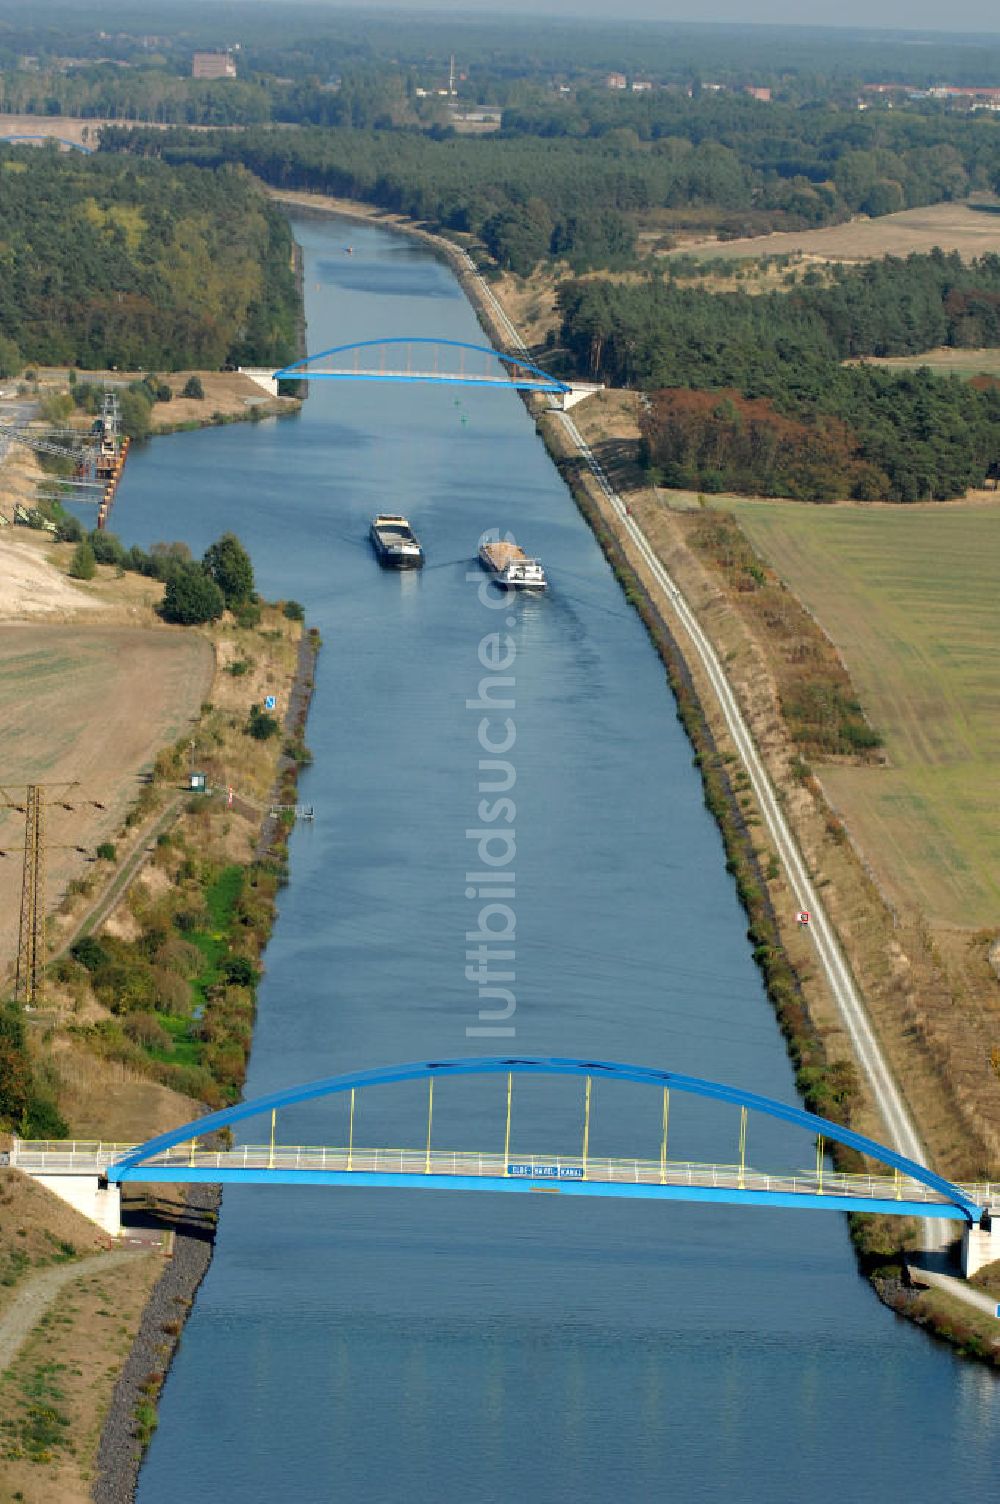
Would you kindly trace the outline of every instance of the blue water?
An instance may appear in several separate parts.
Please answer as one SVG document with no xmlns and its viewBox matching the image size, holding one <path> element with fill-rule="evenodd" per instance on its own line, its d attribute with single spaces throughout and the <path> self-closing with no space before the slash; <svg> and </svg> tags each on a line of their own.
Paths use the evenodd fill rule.
<svg viewBox="0 0 1000 1504">
<path fill-rule="evenodd" d="M 324 639 L 307 739 L 316 756 L 300 787 L 318 815 L 291 840 L 291 875 L 267 958 L 247 1094 L 346 1069 L 434 1056 L 525 1051 L 623 1059 L 711 1076 L 794 1101 L 792 1077 L 661 667 L 515 396 L 493 391 L 316 383 L 300 418 L 169 437 L 131 456 L 113 522 L 128 543 L 183 538 L 196 550 L 233 528 L 251 549 L 264 594 L 301 599 Z M 140 1479 L 139 1504 L 348 1500 L 462 1504 L 472 1501 L 778 1500 L 934 1502 L 987 1492 L 1000 1476 L 1000 1386 L 882 1309 L 858 1275 L 839 1216 L 560 1198 L 250 1187 L 225 1193 L 216 1253 L 162 1396 L 161 1421 Z M 464 896 L 477 819 L 479 644 L 497 629 L 512 637 L 515 729 L 516 1008 L 512 1036 L 484 1040 L 464 952 L 481 904 Z M 310 349 L 392 334 L 480 340 L 477 323 L 447 269 L 410 242 L 375 228 L 302 220 Z M 579 1148 L 582 1114 L 579 1083 L 515 1083 L 512 1152 Z M 480 600 L 475 545 L 486 528 L 510 529 L 548 568 L 552 593 L 491 609 Z M 660 1103 L 655 1093 L 596 1085 L 591 1152 L 658 1154 Z M 433 1125 L 439 1146 L 502 1147 L 503 1080 L 480 1086 L 439 1083 Z M 670 1150 L 676 1158 L 734 1159 L 739 1125 L 733 1111 L 674 1098 Z M 356 1141 L 423 1143 L 422 1089 L 395 1089 L 359 1101 Z M 365 541 L 372 514 L 397 508 L 411 517 L 428 554 L 423 572 L 399 577 L 379 572 Z M 765 1166 L 809 1164 L 813 1146 L 780 1125 L 751 1121 L 749 1158 Z M 344 1142 L 343 1100 L 284 1113 L 284 1141 Z"/>
</svg>

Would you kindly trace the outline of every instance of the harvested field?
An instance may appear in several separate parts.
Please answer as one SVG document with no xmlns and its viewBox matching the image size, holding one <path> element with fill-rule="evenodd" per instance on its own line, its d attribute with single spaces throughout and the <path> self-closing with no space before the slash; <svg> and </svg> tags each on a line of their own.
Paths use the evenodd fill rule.
<svg viewBox="0 0 1000 1504">
<path fill-rule="evenodd" d="M 729 504 L 758 549 L 818 619 L 840 651 L 872 724 L 884 735 L 888 768 L 823 767 L 820 779 L 898 911 L 922 910 L 932 923 L 972 928 L 996 926 L 1000 905 L 1000 669 L 1000 599 L 996 586 L 996 560 L 1000 555 L 1000 507 L 979 503 L 894 507 L 808 507 L 784 503 L 743 501 Z"/>
<path fill-rule="evenodd" d="M 984 195 L 965 202 L 941 203 L 868 220 L 861 219 L 808 231 L 780 232 L 762 236 L 722 241 L 715 238 L 678 245 L 675 254 L 686 254 L 703 259 L 798 255 L 824 261 L 852 262 L 913 253 L 925 253 L 936 247 L 957 251 L 967 260 L 1000 250 L 1000 203 Z"/>
<path fill-rule="evenodd" d="M 86 858 L 70 848 L 80 846 L 90 851 L 101 841 L 112 839 L 138 789 L 136 777 L 166 742 L 176 739 L 195 717 L 211 683 L 214 659 L 211 645 L 202 635 L 156 625 L 148 606 L 149 584 L 134 577 L 75 587 L 46 560 L 42 545 L 4 537 L 0 544 L 0 563 L 5 584 L 4 615 L 23 615 L 25 599 L 49 602 L 49 618 L 29 622 L 8 620 L 0 624 L 0 722 L 4 729 L 1 780 L 7 789 L 31 781 L 54 783 L 80 781 L 79 805 L 72 813 L 53 806 L 48 823 L 48 891 L 51 909 L 69 879 L 85 870 Z M 0 845 L 9 855 L 0 865 L 0 976 L 11 966 L 16 948 L 21 872 L 22 820 L 14 810 L 0 810 Z M 81 599 L 93 608 L 71 620 Z M 27 574 L 19 589 L 13 589 L 18 568 Z M 129 616 L 141 614 L 149 625 L 137 625 Z M 100 811 L 84 800 L 98 801 L 107 807 Z M 120 586 L 121 606 L 113 605 Z"/>
</svg>

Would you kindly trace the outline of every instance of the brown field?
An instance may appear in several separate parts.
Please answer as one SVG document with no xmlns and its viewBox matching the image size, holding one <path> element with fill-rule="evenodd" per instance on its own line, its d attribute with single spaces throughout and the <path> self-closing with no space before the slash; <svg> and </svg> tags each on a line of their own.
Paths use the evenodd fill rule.
<svg viewBox="0 0 1000 1504">
<path fill-rule="evenodd" d="M 138 789 L 137 776 L 166 741 L 174 740 L 190 725 L 209 689 L 213 668 L 213 648 L 203 635 L 156 625 L 148 602 L 161 588 L 132 575 L 116 581 L 111 570 L 99 570 L 100 580 L 71 588 L 91 603 L 85 613 L 73 614 L 75 598 L 62 593 L 70 583 L 45 557 L 50 551 L 64 563 L 70 547 L 53 549 L 26 531 L 13 538 L 7 529 L 0 537 L 0 572 L 8 588 L 2 597 L 8 617 L 18 610 L 17 598 L 11 598 L 12 560 L 35 557 L 35 568 L 25 572 L 24 593 L 37 606 L 43 587 L 52 593 L 49 615 L 0 623 L 0 723 L 4 727 L 0 783 L 13 793 L 27 781 L 54 783 L 79 780 L 79 791 L 66 791 L 72 813 L 53 805 L 48 821 L 47 885 L 51 908 L 69 879 L 86 870 L 86 857 L 66 847 L 82 846 L 89 851 L 101 841 L 112 839 Z M 22 818 L 13 810 L 0 811 L 0 845 L 7 855 L 0 863 L 0 976 L 8 970 L 16 951 L 21 876 Z M 96 810 L 88 799 L 106 805 Z"/>
<path fill-rule="evenodd" d="M 898 912 L 922 911 L 933 923 L 972 929 L 997 927 L 1000 902 L 1000 700 L 1000 598 L 996 586 L 996 561 L 1000 554 L 1000 506 L 981 502 L 899 507 L 811 507 L 779 502 L 730 502 L 752 542 L 817 618 L 839 649 L 870 720 L 886 739 L 887 768 L 823 767 L 819 778 Z"/>
<path fill-rule="evenodd" d="M 942 203 L 872 219 L 861 219 L 808 231 L 778 232 L 763 236 L 721 241 L 715 238 L 679 245 L 674 253 L 692 255 L 706 259 L 796 255 L 824 261 L 861 261 L 895 254 L 926 253 L 936 246 L 957 252 L 969 259 L 1000 250 L 1000 203 L 982 194 L 966 202 Z"/>
<path fill-rule="evenodd" d="M 95 146 L 100 128 L 112 121 L 71 117 L 11 114 L 3 116 L 0 133 L 5 139 L 15 135 L 36 136 L 49 136 L 78 144 Z"/>
</svg>

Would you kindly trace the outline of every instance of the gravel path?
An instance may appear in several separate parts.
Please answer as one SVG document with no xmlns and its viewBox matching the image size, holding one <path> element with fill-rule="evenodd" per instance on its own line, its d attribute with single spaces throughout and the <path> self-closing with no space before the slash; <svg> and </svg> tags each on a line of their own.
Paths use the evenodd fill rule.
<svg viewBox="0 0 1000 1504">
<path fill-rule="evenodd" d="M 16 1294 L 13 1303 L 0 1320 L 0 1372 L 9 1368 L 23 1344 L 64 1286 L 85 1275 L 109 1270 L 138 1256 L 132 1251 L 94 1255 L 85 1259 L 66 1262 L 45 1269 L 23 1282 Z"/>
</svg>

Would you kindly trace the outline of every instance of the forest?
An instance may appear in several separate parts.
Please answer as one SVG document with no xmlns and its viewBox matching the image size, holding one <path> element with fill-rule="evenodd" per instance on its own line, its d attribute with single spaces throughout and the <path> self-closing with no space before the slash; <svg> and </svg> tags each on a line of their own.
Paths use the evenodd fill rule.
<svg viewBox="0 0 1000 1504">
<path fill-rule="evenodd" d="M 619 268 L 635 263 L 636 227 L 649 220 L 680 228 L 693 211 L 703 232 L 713 227 L 724 236 L 812 226 L 966 196 L 973 189 L 991 189 L 1000 179 L 1000 133 L 994 120 L 797 110 L 726 96 L 695 100 L 668 94 L 616 99 L 605 93 L 546 105 L 544 111 L 505 113 L 501 135 L 468 138 L 445 130 L 334 128 L 205 132 L 110 128 L 101 134 L 105 149 L 209 166 L 241 162 L 270 185 L 357 199 L 481 238 L 498 264 L 526 276 L 540 260 L 565 258 L 577 269 L 602 266 Z M 582 133 L 565 128 L 578 116 Z"/>
<path fill-rule="evenodd" d="M 217 368 L 225 363 L 284 364 L 295 355 L 299 299 L 292 264 L 293 246 L 288 222 L 242 168 L 234 167 L 216 173 L 118 157 L 0 146 L 0 340 L 6 366 L 22 363 L 68 364 L 84 368 Z"/>
<path fill-rule="evenodd" d="M 975 347 L 1000 344 L 1000 256 L 987 256 L 971 263 L 938 251 L 831 271 L 829 284 L 753 296 L 712 292 L 655 278 L 626 284 L 590 278 L 564 284 L 560 291 L 561 339 L 572 368 L 619 386 L 644 388 L 654 394 L 643 420 L 645 456 L 665 484 L 714 491 L 726 489 L 827 501 L 838 495 L 906 501 L 954 496 L 996 474 L 1000 457 L 1000 386 L 990 380 L 968 383 L 922 370 L 900 373 L 846 361 L 872 356 L 914 354 L 935 345 Z"/>
</svg>

